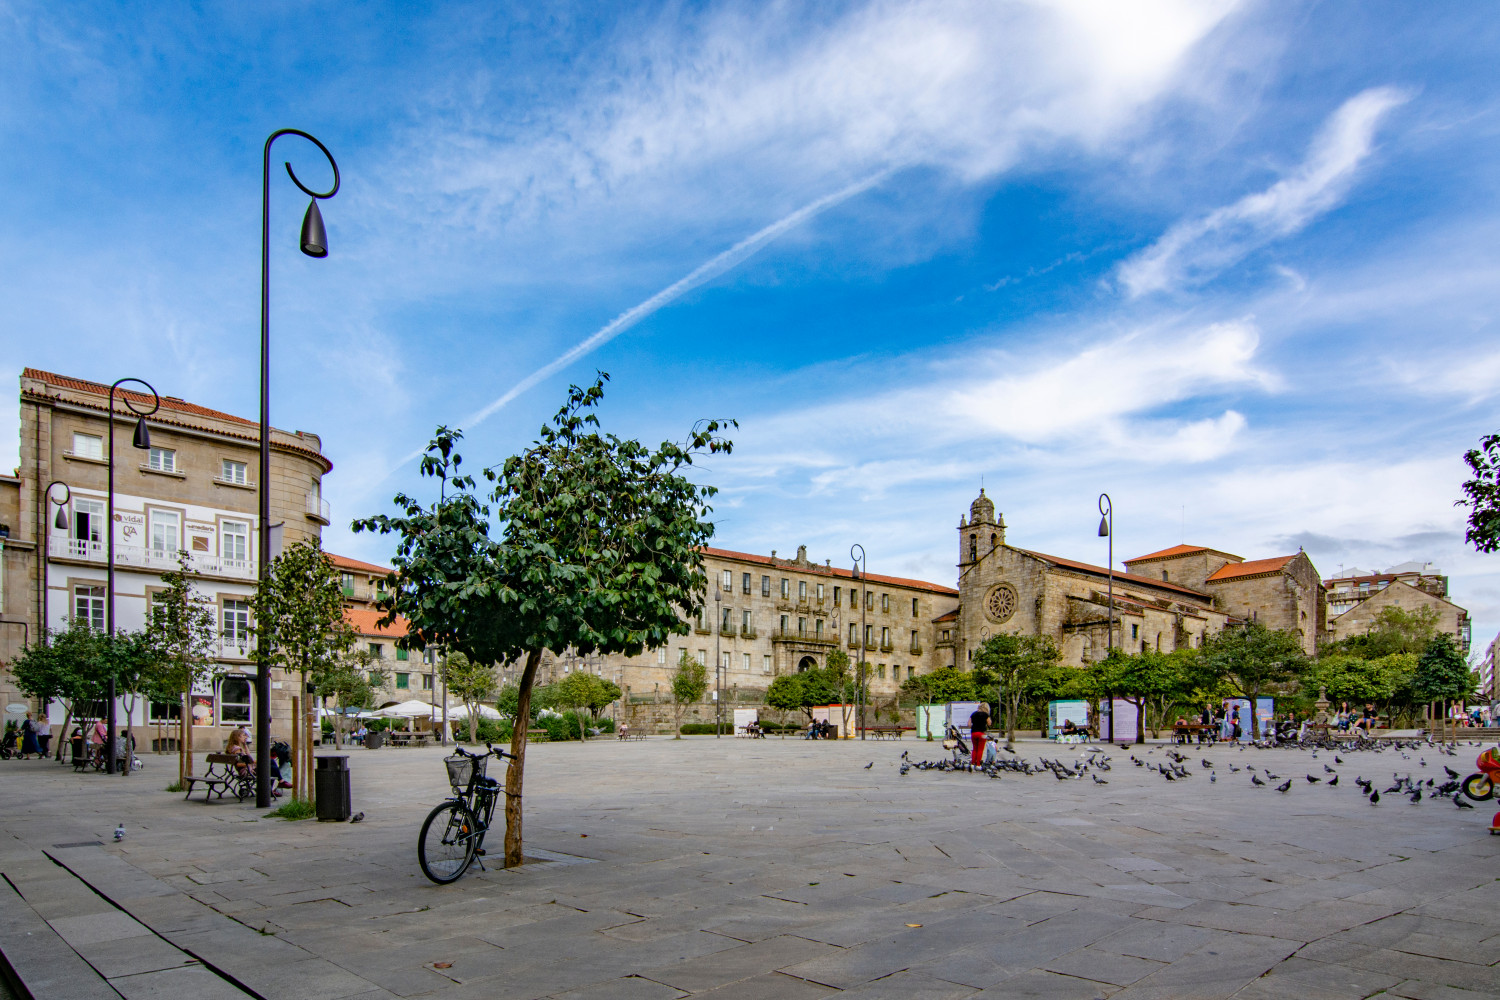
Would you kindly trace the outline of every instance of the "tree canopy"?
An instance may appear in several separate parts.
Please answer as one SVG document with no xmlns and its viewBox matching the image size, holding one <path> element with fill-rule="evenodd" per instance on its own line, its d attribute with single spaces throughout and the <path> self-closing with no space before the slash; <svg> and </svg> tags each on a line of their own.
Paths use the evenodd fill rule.
<svg viewBox="0 0 1500 1000">
<path fill-rule="evenodd" d="M 529 718 L 531 693 L 543 651 L 636 655 L 685 632 L 706 591 L 701 548 L 713 534 L 708 502 L 717 490 L 695 484 L 685 473 L 698 455 L 730 452 L 732 443 L 718 434 L 734 421 L 700 421 L 683 442 L 664 442 L 655 449 L 602 431 L 597 413 L 608 376 L 602 373 L 589 388 L 570 387 L 566 402 L 527 449 L 481 471 L 490 491 L 482 498 L 474 476 L 460 474 L 459 431 L 440 427 L 420 466 L 423 476 L 440 479 L 440 500 L 431 508 L 402 493 L 394 499 L 400 513 L 356 520 L 354 528 L 398 536 L 388 596 L 381 604 L 389 622 L 399 613 L 411 622 L 404 646 L 417 649 L 438 641 L 483 663 L 524 660 L 515 706 L 518 717 Z M 516 759 L 507 770 L 505 865 L 522 863 L 522 793 L 526 728 L 516 725 L 510 748 Z"/>
<path fill-rule="evenodd" d="M 1227 629 L 1206 638 L 1201 650 L 1202 659 L 1209 669 L 1231 681 L 1240 695 L 1250 700 L 1252 708 L 1250 717 L 1252 736 L 1258 736 L 1258 721 L 1254 708 L 1261 693 L 1275 685 L 1289 681 L 1303 673 L 1307 660 L 1299 636 L 1287 631 L 1270 629 L 1254 621 Z"/>
<path fill-rule="evenodd" d="M 1490 434 L 1482 438 L 1479 448 L 1469 450 L 1464 457 L 1474 476 L 1463 484 L 1464 499 L 1456 501 L 1456 505 L 1469 507 L 1465 539 L 1480 552 L 1493 553 L 1500 549 L 1500 434 Z"/>
</svg>

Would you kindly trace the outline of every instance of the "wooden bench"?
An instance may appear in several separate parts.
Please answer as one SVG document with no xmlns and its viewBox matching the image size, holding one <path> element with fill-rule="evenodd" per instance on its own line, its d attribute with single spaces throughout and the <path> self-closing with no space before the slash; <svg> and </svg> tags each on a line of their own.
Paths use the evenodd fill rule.
<svg viewBox="0 0 1500 1000">
<path fill-rule="evenodd" d="M 215 797 L 222 799 L 226 792 L 234 794 L 239 802 L 255 794 L 256 779 L 250 756 L 216 753 L 206 755 L 204 759 L 208 766 L 206 773 L 199 776 L 188 776 L 183 779 L 186 800 L 198 786 L 203 786 L 205 803 Z"/>
<path fill-rule="evenodd" d="M 1218 731 L 1218 727 L 1211 724 L 1206 725 L 1201 723 L 1182 724 L 1173 726 L 1174 741 L 1180 744 L 1186 744 L 1191 742 L 1193 737 L 1197 736 L 1199 743 L 1206 742 L 1205 736 Z"/>
<path fill-rule="evenodd" d="M 647 734 L 643 731 L 621 731 L 616 734 L 618 740 L 644 740 Z"/>
<path fill-rule="evenodd" d="M 898 725 L 877 725 L 861 727 L 861 731 L 868 734 L 876 739 L 900 739 L 904 736 L 905 728 Z"/>
<path fill-rule="evenodd" d="M 426 747 L 430 741 L 428 735 L 424 733 L 389 732 L 387 737 L 393 747 Z"/>
<path fill-rule="evenodd" d="M 735 738 L 765 738 L 765 734 L 757 722 L 748 725 L 737 727 L 734 733 Z"/>
<path fill-rule="evenodd" d="M 527 731 L 527 742 L 549 742 L 549 734 L 547 730 L 542 728 L 529 728 Z"/>
</svg>

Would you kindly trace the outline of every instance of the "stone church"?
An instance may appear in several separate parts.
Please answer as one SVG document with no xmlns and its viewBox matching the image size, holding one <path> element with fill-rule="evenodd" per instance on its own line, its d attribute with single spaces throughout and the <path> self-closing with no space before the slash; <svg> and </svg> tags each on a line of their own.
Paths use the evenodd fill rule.
<svg viewBox="0 0 1500 1000">
<path fill-rule="evenodd" d="M 1124 561 L 1125 572 L 1013 546 L 1007 542 L 1005 520 L 982 490 L 958 525 L 959 608 L 951 616 L 957 625 L 954 664 L 965 667 L 985 638 L 1002 632 L 1053 637 L 1066 664 L 1081 665 L 1104 656 L 1111 645 L 1132 652 L 1194 648 L 1230 623 L 1252 620 L 1300 634 L 1305 651 L 1313 654 L 1326 629 L 1325 601 L 1318 573 L 1305 553 L 1246 562 L 1242 557 L 1207 547 L 1182 545 Z M 1112 587 L 1114 608 L 1113 621 L 1109 612 Z"/>
</svg>

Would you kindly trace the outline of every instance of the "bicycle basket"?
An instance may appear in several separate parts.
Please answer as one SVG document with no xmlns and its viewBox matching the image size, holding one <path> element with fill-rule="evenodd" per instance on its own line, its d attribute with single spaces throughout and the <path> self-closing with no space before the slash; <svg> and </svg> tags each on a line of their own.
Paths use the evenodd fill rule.
<svg viewBox="0 0 1500 1000">
<path fill-rule="evenodd" d="M 443 758 L 447 769 L 449 780 L 456 793 L 466 792 L 473 777 L 484 777 L 488 757 L 473 758 L 459 755 Z"/>
</svg>

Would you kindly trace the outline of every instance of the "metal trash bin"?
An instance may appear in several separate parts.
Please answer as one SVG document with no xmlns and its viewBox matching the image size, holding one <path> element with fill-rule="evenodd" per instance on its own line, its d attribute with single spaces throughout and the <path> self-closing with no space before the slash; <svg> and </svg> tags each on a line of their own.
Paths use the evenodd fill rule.
<svg viewBox="0 0 1500 1000">
<path fill-rule="evenodd" d="M 364 746 L 368 749 L 379 749 L 384 743 L 385 735 L 383 731 L 377 730 L 372 730 L 367 733 L 364 739 Z"/>
<path fill-rule="evenodd" d="M 318 821 L 347 822 L 351 815 L 351 790 L 347 756 L 330 756 L 316 757 L 315 786 L 316 812 Z"/>
</svg>

